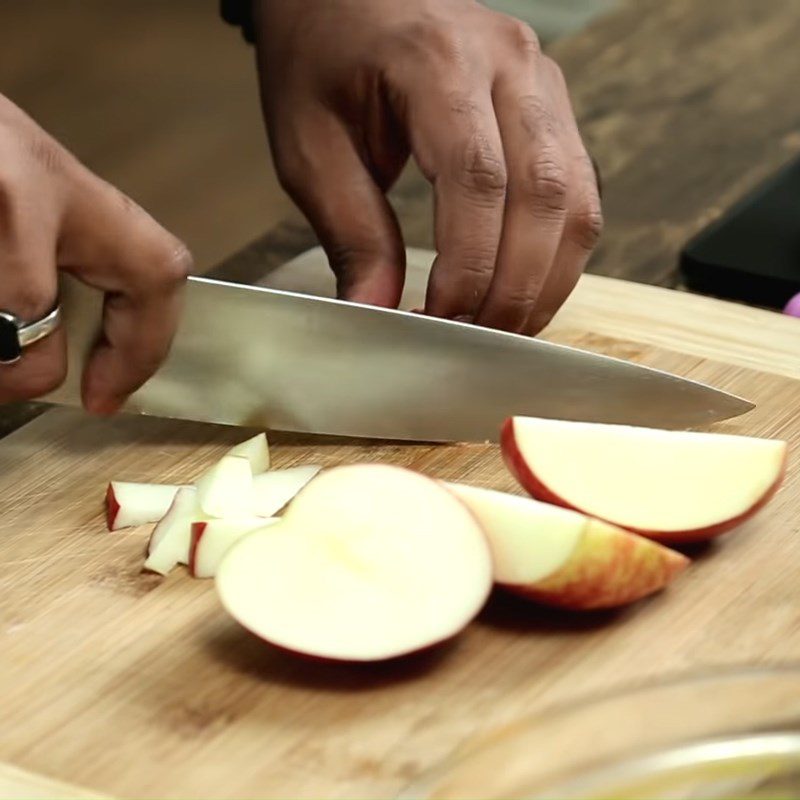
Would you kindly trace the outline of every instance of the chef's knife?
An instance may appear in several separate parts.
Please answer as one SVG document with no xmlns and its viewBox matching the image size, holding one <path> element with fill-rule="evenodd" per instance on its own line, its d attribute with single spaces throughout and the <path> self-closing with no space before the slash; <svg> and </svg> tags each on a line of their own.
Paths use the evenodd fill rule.
<svg viewBox="0 0 800 800">
<path fill-rule="evenodd" d="M 320 434 L 421 441 L 481 441 L 497 439 L 502 421 L 511 414 L 680 428 L 702 425 L 744 413 L 753 407 L 749 402 L 710 387 L 640 365 L 536 339 L 425 316 L 263 288 L 192 278 L 188 284 L 184 314 L 169 358 L 160 371 L 131 398 L 125 410 L 140 414 Z M 69 344 L 69 375 L 64 385 L 47 399 L 60 404 L 80 404 L 80 372 L 99 328 L 102 296 L 67 276 L 62 281 L 61 303 Z"/>
</svg>

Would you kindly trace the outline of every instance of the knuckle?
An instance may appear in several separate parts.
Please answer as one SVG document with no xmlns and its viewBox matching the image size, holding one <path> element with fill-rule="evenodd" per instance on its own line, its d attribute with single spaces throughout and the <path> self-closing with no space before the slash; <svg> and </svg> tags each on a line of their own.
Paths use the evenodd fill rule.
<svg viewBox="0 0 800 800">
<path fill-rule="evenodd" d="M 44 168 L 46 172 L 53 173 L 58 172 L 64 162 L 64 151 L 57 142 L 46 135 L 35 135 L 26 141 L 27 149 L 34 161 Z"/>
<path fill-rule="evenodd" d="M 485 136 L 474 135 L 469 140 L 461 155 L 457 171 L 458 178 L 460 185 L 470 193 L 493 201 L 504 197 L 507 189 L 508 179 L 506 167 L 503 157 L 488 140 Z"/>
<path fill-rule="evenodd" d="M 585 203 L 572 217 L 570 224 L 573 240 L 580 246 L 587 250 L 593 250 L 597 245 L 602 235 L 604 223 L 600 202 L 596 198 Z"/>
<path fill-rule="evenodd" d="M 527 60 L 538 58 L 541 54 L 541 45 L 538 37 L 534 30 L 527 24 L 518 19 L 511 17 L 506 17 L 504 26 L 507 45 L 510 51 Z"/>
<path fill-rule="evenodd" d="M 532 161 L 527 167 L 521 177 L 521 192 L 539 209 L 546 215 L 561 216 L 567 212 L 567 194 L 568 188 L 566 171 L 559 159 L 552 154 L 544 154 Z"/>
<path fill-rule="evenodd" d="M 449 23 L 429 13 L 405 25 L 400 37 L 405 49 L 413 52 L 426 61 L 450 63 L 459 61 L 463 53 L 463 43 L 459 35 Z"/>
</svg>

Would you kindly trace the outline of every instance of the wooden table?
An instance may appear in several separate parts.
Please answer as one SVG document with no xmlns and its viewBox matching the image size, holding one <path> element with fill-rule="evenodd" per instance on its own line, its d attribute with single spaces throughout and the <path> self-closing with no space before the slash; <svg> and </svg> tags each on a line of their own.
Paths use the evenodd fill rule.
<svg viewBox="0 0 800 800">
<path fill-rule="evenodd" d="M 609 233 L 592 269 L 608 274 L 673 284 L 675 250 L 685 237 L 766 172 L 800 148 L 800 106 L 787 101 L 800 75 L 800 59 L 794 58 L 798 26 L 792 0 L 775 0 L 768 4 L 730 0 L 722 17 L 717 5 L 680 1 L 633 0 L 587 31 L 555 48 L 571 79 L 588 138 L 606 171 Z M 791 414 L 800 401 L 800 321 L 661 288 L 586 275 L 548 335 L 636 359 L 651 360 L 735 388 L 747 382 L 762 406 L 777 411 L 773 421 L 759 416 L 759 433 L 781 432 L 800 443 L 800 430 Z M 711 593 L 689 618 L 690 608 L 665 606 L 672 598 L 657 601 L 629 623 L 632 638 L 653 648 L 653 664 L 646 668 L 629 664 L 601 629 L 551 621 L 537 627 L 548 639 L 533 666 L 543 672 L 577 646 L 586 664 L 569 663 L 582 688 L 604 686 L 616 676 L 634 677 L 658 673 L 659 661 L 680 666 L 667 642 L 649 634 L 645 620 L 675 609 L 685 617 L 662 625 L 682 625 L 681 642 L 709 661 L 728 660 L 734 641 L 737 658 L 782 659 L 800 654 L 789 581 L 786 574 L 772 586 L 758 586 L 756 569 L 769 567 L 770 548 L 758 550 L 752 529 L 699 569 L 682 591 L 700 597 L 713 570 L 744 570 L 741 558 L 755 558 L 747 574 L 752 598 L 766 623 L 744 640 L 729 585 L 715 590 L 730 601 L 719 615 Z M 259 655 L 250 644 L 237 650 L 226 633 L 213 645 L 231 680 L 212 689 L 199 682 L 195 706 L 184 707 L 170 700 L 188 676 L 159 677 L 158 666 L 139 661 L 110 683 L 88 672 L 83 679 L 64 663 L 65 689 L 79 693 L 81 679 L 112 693 L 87 696 L 87 726 L 93 714 L 112 722 L 127 690 L 140 686 L 144 715 L 154 718 L 149 743 L 169 729 L 171 746 L 211 748 L 223 732 L 234 737 L 232 755 L 260 731 L 236 728 L 236 718 L 257 702 Z M 0 797 L 97 797 L 113 786 L 118 797 L 137 793 L 132 766 L 125 741 L 128 731 L 109 729 L 107 751 L 88 753 L 86 765 L 75 765 L 68 741 L 49 754 L 34 742 L 27 748 L 14 747 L 16 731 L 4 729 L 0 713 Z M 327 292 L 329 288 L 317 254 L 283 271 L 274 268 L 314 243 L 305 226 L 289 222 L 222 266 L 218 274 L 242 280 L 295 281 L 309 291 Z M 59 482 L 64 467 L 62 447 L 47 447 L 48 434 L 59 430 L 61 411 L 49 412 L 0 443 L 0 456 L 8 479 L 19 458 L 20 476 L 12 503 L 25 502 L 24 481 Z M 461 682 L 475 679 L 480 688 L 470 716 L 460 712 L 418 730 L 422 739 L 412 745 L 418 757 L 456 744 L 491 711 L 492 690 L 471 673 L 467 661 L 491 634 L 479 631 L 454 657 L 465 669 Z M 111 569 L 95 573 L 91 589 L 99 618 L 103 613 L 103 586 L 118 586 L 124 604 L 120 624 L 159 624 L 154 615 L 160 594 Z M 416 178 L 409 174 L 399 188 L 397 199 L 410 244 L 426 246 L 429 207 Z M 357 688 L 351 675 L 324 679 L 311 670 L 296 678 L 285 670 L 277 676 L 288 695 L 311 698 L 317 692 L 334 699 Z M 382 764 L 360 761 L 354 794 L 414 775 L 425 763 L 389 764 L 399 777 L 381 776 Z M 230 435 L 195 433 L 168 446 L 170 463 L 199 448 L 207 459 Z M 298 741 L 296 759 L 318 758 L 320 769 L 334 768 L 323 729 L 315 730 L 320 743 Z M 198 608 L 202 589 L 173 581 L 166 590 L 179 607 Z M 530 683 L 526 696 L 531 704 L 570 696 L 569 684 L 562 679 L 547 690 Z M 41 695 L 34 678 L 48 670 L 47 647 L 18 692 L 30 695 L 32 713 Z M 354 699 L 363 726 L 370 702 L 380 703 L 389 717 L 392 709 L 379 699 L 388 675 L 367 682 L 372 701 Z M 789 527 L 797 512 L 795 476 L 776 508 Z M 418 291 L 431 255 L 413 250 L 410 292 Z M 44 603 L 43 572 L 29 570 L 31 604 Z M 21 623 L 0 624 L 0 673 L 5 643 L 24 633 Z M 225 796 L 225 785 L 214 782 L 214 759 L 204 765 L 208 795 Z M 520 649 L 521 628 L 504 628 L 500 625 L 511 655 Z M 90 505 L 76 512 L 84 525 L 98 525 L 99 513 Z M 523 679 L 523 671 L 496 649 L 498 664 Z M 165 651 L 164 663 L 189 668 L 189 662 Z M 167 773 L 156 794 L 175 795 Z M 699 626 L 707 626 L 717 638 L 701 643 Z M 98 671 L 113 658 L 113 652 L 98 652 Z M 62 603 L 78 602 L 78 588 L 72 587 Z M 92 428 L 91 441 L 103 445 L 102 429 Z M 95 770 L 107 777 L 97 784 L 85 777 Z M 153 438 L 148 445 L 155 458 L 162 441 Z M 121 425 L 130 442 L 137 437 L 130 425 Z M 175 649 L 185 641 L 176 627 Z M 394 689 L 408 703 L 408 689 Z M 135 669 L 141 669 L 145 685 L 137 682 Z"/>
</svg>

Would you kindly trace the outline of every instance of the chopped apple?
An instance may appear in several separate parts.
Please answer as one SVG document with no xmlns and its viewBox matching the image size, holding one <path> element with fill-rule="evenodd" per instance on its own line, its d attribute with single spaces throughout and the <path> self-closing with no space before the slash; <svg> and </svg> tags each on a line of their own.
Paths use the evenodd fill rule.
<svg viewBox="0 0 800 800">
<path fill-rule="evenodd" d="M 165 575 L 179 563 L 188 563 L 192 523 L 206 519 L 199 507 L 197 499 L 197 491 L 192 487 L 183 487 L 178 490 L 170 507 L 163 519 L 157 524 L 151 536 L 148 548 L 148 556 L 144 565 L 145 569 Z"/>
<path fill-rule="evenodd" d="M 357 465 L 336 468 L 319 476 L 300 492 L 276 527 L 248 534 L 230 549 L 219 566 L 215 582 L 224 606 L 243 626 L 270 643 L 304 655 L 336 660 L 365 661 L 385 660 L 424 649 L 457 635 L 481 609 L 492 586 L 491 556 L 483 531 L 467 507 L 440 483 L 404 469 L 386 465 Z"/>
<path fill-rule="evenodd" d="M 209 516 L 218 518 L 255 516 L 254 509 L 254 490 L 252 469 L 249 461 L 246 457 L 229 455 L 224 457 L 207 471 L 196 483 L 197 501 L 203 512 Z"/>
<path fill-rule="evenodd" d="M 267 527 L 281 520 L 277 518 L 256 517 L 245 519 L 219 519 L 196 522 L 191 525 L 191 541 L 188 564 L 190 573 L 194 578 L 207 578 L 214 577 L 219 564 L 226 552 L 245 535 L 255 530 Z"/>
<path fill-rule="evenodd" d="M 159 521 L 167 512 L 180 486 L 174 485 L 166 485 L 111 481 L 108 486 L 106 494 L 106 517 L 109 530 L 116 530 Z"/>
<path fill-rule="evenodd" d="M 657 540 L 676 543 L 704 540 L 728 531 L 758 511 L 778 489 L 786 467 L 787 445 L 781 441 L 720 434 L 661 430 L 615 425 L 516 417 L 505 422 L 501 442 L 505 461 L 525 489 L 536 499 L 571 508 Z"/>
<path fill-rule="evenodd" d="M 229 450 L 227 455 L 247 458 L 250 464 L 253 476 L 267 471 L 270 466 L 270 457 L 268 441 L 265 433 L 261 433 L 235 446 Z"/>
<path fill-rule="evenodd" d="M 631 603 L 660 590 L 685 569 L 689 562 L 686 557 L 650 540 L 579 513 L 526 498 L 495 491 L 456 484 L 446 484 L 471 510 L 485 531 L 492 551 L 495 580 L 510 591 L 549 605 L 578 610 L 608 608 Z"/>
<path fill-rule="evenodd" d="M 291 468 L 267 472 L 254 476 L 254 511 L 257 516 L 269 518 L 278 512 L 320 471 L 321 467 L 317 466 L 299 466 Z"/>
</svg>

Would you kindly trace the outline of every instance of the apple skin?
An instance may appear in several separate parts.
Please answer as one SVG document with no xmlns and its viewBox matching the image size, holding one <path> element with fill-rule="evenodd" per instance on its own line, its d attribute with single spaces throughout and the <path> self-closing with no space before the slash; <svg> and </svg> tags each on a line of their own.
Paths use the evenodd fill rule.
<svg viewBox="0 0 800 800">
<path fill-rule="evenodd" d="M 208 525 L 207 521 L 192 522 L 191 529 L 190 548 L 188 562 L 188 566 L 189 572 L 192 577 L 196 577 L 195 572 L 196 554 L 199 543 Z"/>
<path fill-rule="evenodd" d="M 754 515 L 770 501 L 780 487 L 786 472 L 788 457 L 788 450 L 784 455 L 782 468 L 773 484 L 753 506 L 737 516 L 710 526 L 694 529 L 675 531 L 656 531 L 622 525 L 614 520 L 605 520 L 649 539 L 668 544 L 679 545 L 705 541 L 730 531 Z M 501 433 L 501 451 L 507 467 L 526 491 L 536 499 L 592 516 L 590 512 L 573 505 L 553 492 L 533 474 L 519 450 L 516 443 L 513 418 L 507 418 L 503 425 Z"/>
<path fill-rule="evenodd" d="M 598 520 L 590 519 L 582 539 L 566 563 L 554 573 L 530 585 L 516 585 L 500 584 L 508 591 L 543 604 L 571 610 L 587 610 L 610 609 L 635 602 L 662 589 L 687 568 L 690 562 L 687 557 L 662 545 Z"/>
<path fill-rule="evenodd" d="M 107 527 L 110 532 L 115 530 L 114 525 L 118 514 L 120 510 L 120 505 L 114 492 L 112 483 L 109 483 L 106 494 L 106 517 Z"/>
</svg>

